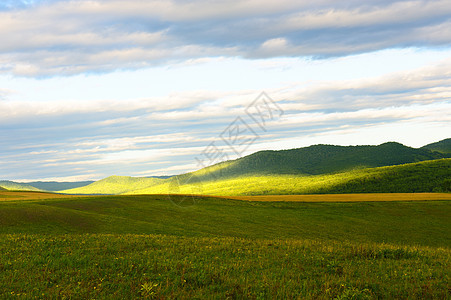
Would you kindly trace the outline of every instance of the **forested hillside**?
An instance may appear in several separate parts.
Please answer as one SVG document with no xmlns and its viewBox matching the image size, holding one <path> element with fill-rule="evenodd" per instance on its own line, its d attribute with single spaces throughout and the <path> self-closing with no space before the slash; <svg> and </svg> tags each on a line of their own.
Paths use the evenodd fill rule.
<svg viewBox="0 0 451 300">
<path fill-rule="evenodd" d="M 424 149 L 441 152 L 444 153 L 451 153 L 451 138 L 440 141 L 425 146 L 421 148 Z"/>
<path fill-rule="evenodd" d="M 284 174 L 293 174 L 316 175 L 333 173 L 366 168 L 396 165 L 443 158 L 451 157 L 451 154 L 438 153 L 427 149 L 417 149 L 405 146 L 398 143 L 390 142 L 375 146 L 350 146 L 316 145 L 308 147 L 296 149 L 277 151 L 261 151 L 253 154 L 233 161 L 229 161 L 203 169 L 194 173 L 198 178 L 202 180 L 226 178 L 247 175 Z"/>
</svg>

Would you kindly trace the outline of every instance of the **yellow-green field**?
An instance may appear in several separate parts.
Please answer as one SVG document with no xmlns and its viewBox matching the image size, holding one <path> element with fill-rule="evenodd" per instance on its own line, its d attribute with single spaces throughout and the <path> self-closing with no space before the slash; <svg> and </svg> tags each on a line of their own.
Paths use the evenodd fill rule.
<svg viewBox="0 0 451 300">
<path fill-rule="evenodd" d="M 229 199 L 251 201 L 263 201 L 276 202 L 280 201 L 295 202 L 357 202 L 400 201 L 423 201 L 446 200 L 451 200 L 451 193 L 380 193 L 382 194 L 374 193 L 367 194 L 343 194 L 309 195 L 274 195 L 252 196 L 228 196 L 223 198 Z"/>
<path fill-rule="evenodd" d="M 404 201 L 423 201 L 446 200 L 451 200 L 451 193 L 369 193 L 365 194 L 328 194 L 306 195 L 270 195 L 248 196 L 213 196 L 218 198 L 249 201 L 255 201 L 278 202 L 282 201 L 287 202 L 353 202 Z M 73 195 L 39 192 L 22 192 L 0 191 L 0 201 L 36 200 L 76 198 L 89 197 L 85 195 Z M 178 196 L 187 197 L 213 197 L 208 195 L 198 195 L 184 194 Z M 166 196 L 165 193 L 151 196 Z M 107 196 L 95 196 L 98 197 L 109 197 Z"/>
<path fill-rule="evenodd" d="M 224 198 L 207 196 L 163 195 L 76 196 L 30 192 L 0 192 L 0 299 L 361 299 L 450 299 L 451 241 L 451 207 L 450 194 L 374 194 L 273 196 Z M 187 198 L 193 202 L 182 201 Z"/>
<path fill-rule="evenodd" d="M 0 201 L 5 201 L 32 200 L 55 199 L 68 198 L 79 197 L 81 196 L 77 196 L 61 194 L 42 192 L 19 191 L 0 191 Z"/>
</svg>

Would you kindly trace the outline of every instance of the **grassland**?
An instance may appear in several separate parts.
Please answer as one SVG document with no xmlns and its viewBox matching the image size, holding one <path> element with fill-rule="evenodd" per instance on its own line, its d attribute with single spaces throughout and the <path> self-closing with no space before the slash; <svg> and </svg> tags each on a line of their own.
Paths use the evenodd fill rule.
<svg viewBox="0 0 451 300">
<path fill-rule="evenodd" d="M 323 202 L 267 201 L 247 201 L 223 199 L 215 197 L 193 197 L 191 204 L 183 207 L 174 204 L 187 197 L 162 195 L 116 196 L 68 196 L 39 193 L 21 193 L 19 198 L 11 192 L 2 192 L 0 197 L 10 196 L 8 201 L 0 202 L 0 298 L 56 298 L 187 299 L 198 298 L 221 299 L 263 299 L 286 298 L 315 299 L 414 299 L 444 299 L 450 296 L 451 221 L 449 217 L 451 212 L 450 202 L 442 199 L 443 195 L 429 194 L 427 201 L 358 201 L 358 195 L 351 195 L 353 202 L 327 202 L 340 195 L 316 195 L 323 198 Z M 399 195 L 404 200 L 408 195 Z"/>
<path fill-rule="evenodd" d="M 45 236 L 39 235 L 15 234 L 4 236 L 0 241 L 0 269 L 2 273 L 0 289 L 0 297 L 13 299 L 21 296 L 25 298 L 130 299 L 294 299 L 446 299 L 449 295 L 449 250 L 424 247 L 405 247 L 376 244 L 363 244 L 302 240 L 259 240 L 228 237 L 212 238 L 157 235 L 108 235 L 100 234 Z"/>
<path fill-rule="evenodd" d="M 60 234 L 73 233 L 150 234 L 165 234 L 183 236 L 208 237 L 227 237 L 277 239 L 313 239 L 317 238 L 338 241 L 369 242 L 431 246 L 449 246 L 451 242 L 450 210 L 449 201 L 440 200 L 436 201 L 360 202 L 343 203 L 339 202 L 316 202 L 312 203 L 292 202 L 263 202 L 230 200 L 213 197 L 194 197 L 193 205 L 182 207 L 173 204 L 180 196 L 154 195 L 141 195 L 137 196 L 94 196 L 12 201 L 0 201 L 0 233 L 56 233 Z M 432 230 L 441 238 L 431 235 Z"/>
<path fill-rule="evenodd" d="M 228 196 L 222 198 L 229 199 L 251 201 L 278 202 L 353 202 L 376 202 L 399 201 L 424 201 L 447 200 L 451 200 L 451 193 L 388 193 L 382 194 L 370 193 L 368 194 L 331 194 L 323 195 L 325 194 L 315 195 L 274 195 L 252 196 Z"/>
<path fill-rule="evenodd" d="M 22 200 L 20 201 L 30 200 L 32 201 L 44 199 L 67 199 L 72 198 L 77 196 L 68 195 L 44 192 L 21 191 L 12 191 L 14 192 L 4 190 L 0 190 L 0 202 L 3 201 L 13 201 Z"/>
</svg>

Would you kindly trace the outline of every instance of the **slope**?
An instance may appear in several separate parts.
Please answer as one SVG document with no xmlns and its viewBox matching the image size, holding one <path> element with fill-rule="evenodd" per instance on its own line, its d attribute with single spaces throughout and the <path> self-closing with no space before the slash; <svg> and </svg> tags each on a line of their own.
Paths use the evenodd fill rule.
<svg viewBox="0 0 451 300">
<path fill-rule="evenodd" d="M 274 195 L 297 194 L 344 193 L 385 193 L 436 192 L 451 192 L 451 159 L 441 159 L 439 160 L 427 161 L 402 165 L 354 170 L 335 174 L 313 175 L 308 176 L 300 175 L 277 174 L 261 175 L 251 175 L 215 180 L 193 181 L 185 181 L 179 180 L 176 185 L 174 179 L 152 187 L 130 192 L 130 194 L 197 194 L 220 195 Z"/>
<path fill-rule="evenodd" d="M 271 239 L 292 238 L 363 242 L 388 242 L 398 244 L 441 246 L 449 247 L 451 243 L 449 214 L 451 209 L 448 201 L 439 200 L 435 201 L 363 202 L 338 203 L 332 202 L 309 203 L 293 202 L 252 202 L 206 197 L 196 197 L 196 206 L 182 208 L 173 204 L 180 196 L 172 196 L 173 203 L 166 196 L 152 195 L 139 195 L 137 196 L 97 196 L 11 201 L 0 201 L 0 234 L 26 233 L 31 234 L 44 234 L 49 236 L 70 233 L 131 234 L 162 234 L 176 236 L 217 237 L 228 237 L 260 239 Z M 124 241 L 129 237 L 123 236 Z M 104 253 L 110 250 L 103 249 Z M 182 251 L 181 255 L 187 254 Z"/>
<path fill-rule="evenodd" d="M 134 190 L 141 189 L 146 187 L 150 187 L 157 184 L 159 184 L 165 179 L 153 178 L 140 178 L 124 176 L 111 176 L 104 179 L 95 182 L 86 186 L 72 189 L 64 190 L 60 192 L 71 194 L 118 194 L 130 192 Z"/>
<path fill-rule="evenodd" d="M 11 181 L 9 181 L 3 180 L 5 181 L 0 181 L 0 187 L 1 187 L 7 190 L 26 191 L 41 191 L 41 190 L 28 184 L 23 183 L 19 183 Z"/>
<path fill-rule="evenodd" d="M 261 151 L 241 158 L 220 163 L 191 173 L 166 178 L 139 178 L 112 176 L 84 187 L 61 191 L 66 193 L 81 194 L 117 194 L 142 192 L 163 193 L 170 191 L 174 193 L 183 193 L 178 187 L 191 182 L 191 193 L 200 194 L 201 190 L 192 183 L 200 182 L 205 186 L 205 182 L 212 181 L 212 186 L 218 185 L 214 182 L 229 179 L 247 178 L 277 175 L 290 175 L 294 176 L 321 175 L 337 173 L 366 168 L 396 165 L 451 157 L 451 153 L 447 154 L 425 149 L 415 149 L 398 143 L 390 142 L 375 146 L 347 146 L 317 145 L 296 149 L 276 151 Z"/>
<path fill-rule="evenodd" d="M 444 153 L 451 153 L 451 138 L 434 143 L 432 143 L 422 147 L 422 149 L 428 149 L 426 150 L 436 151 Z"/>
<path fill-rule="evenodd" d="M 451 157 L 451 154 L 438 153 L 427 149 L 417 149 L 405 146 L 401 144 L 393 142 L 389 142 L 376 146 L 350 146 L 316 145 L 308 147 L 296 149 L 276 151 L 261 151 L 233 161 L 229 161 L 203 169 L 193 173 L 199 180 L 227 178 L 251 174 L 255 175 L 276 174 L 302 174 L 315 175 L 333 173 L 346 171 L 358 168 L 378 167 L 396 165 L 443 158 Z"/>
</svg>

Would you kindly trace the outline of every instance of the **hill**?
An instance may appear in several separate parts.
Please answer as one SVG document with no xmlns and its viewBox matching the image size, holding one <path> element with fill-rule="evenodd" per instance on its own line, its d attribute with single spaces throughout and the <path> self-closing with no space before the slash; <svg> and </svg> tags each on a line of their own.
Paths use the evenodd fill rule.
<svg viewBox="0 0 451 300">
<path fill-rule="evenodd" d="M 159 184 L 164 181 L 164 179 L 156 178 L 142 178 L 123 176 L 111 176 L 106 178 L 92 183 L 86 186 L 81 187 L 72 189 L 64 190 L 61 192 L 72 194 L 121 194 L 131 192 L 135 190 L 153 186 Z"/>
<path fill-rule="evenodd" d="M 206 168 L 194 173 L 200 180 L 226 178 L 254 174 L 252 175 L 279 174 L 297 174 L 314 175 L 335 173 L 357 169 L 397 165 L 422 161 L 451 157 L 451 154 L 438 153 L 427 149 L 419 149 L 408 147 L 398 143 L 390 142 L 375 146 L 350 146 L 316 145 L 308 147 L 288 150 L 274 151 L 262 151 L 231 161 L 229 161 Z"/>
<path fill-rule="evenodd" d="M 68 182 L 43 182 L 39 181 L 37 182 L 32 182 L 26 183 L 29 185 L 41 190 L 50 191 L 59 191 L 87 186 L 95 181 Z"/>
<path fill-rule="evenodd" d="M 271 190 L 277 191 L 283 194 L 300 192 L 305 193 L 332 192 L 342 188 L 335 187 L 326 191 L 318 188 L 335 184 L 348 184 L 347 180 L 363 177 L 370 171 L 358 171 L 377 167 L 394 166 L 417 162 L 441 159 L 451 157 L 451 154 L 443 153 L 426 149 L 419 149 L 408 147 L 398 143 L 390 142 L 375 146 L 348 146 L 316 145 L 308 147 L 288 150 L 272 151 L 261 151 L 241 158 L 220 163 L 191 173 L 165 178 L 140 178 L 113 176 L 80 188 L 66 190 L 62 192 L 76 194 L 126 194 L 149 193 L 177 193 L 212 194 L 217 195 L 221 193 L 226 195 L 262 193 L 275 194 Z M 429 171 L 424 171 L 420 164 L 415 167 L 418 171 L 429 173 L 412 185 L 409 191 L 422 191 L 441 190 L 443 184 L 429 179 L 435 176 Z M 390 179 L 393 183 L 387 181 L 387 188 L 379 187 L 380 192 L 392 192 L 408 183 L 399 181 L 396 176 Z M 347 187 L 346 192 L 356 192 L 365 189 L 351 182 L 353 188 Z M 367 180 L 364 185 L 372 185 L 372 191 L 376 183 Z M 292 180 L 292 185 L 297 184 L 296 188 L 283 181 Z M 246 188 L 246 192 L 238 192 L 240 188 Z M 429 180 L 428 184 L 422 184 Z"/>
<path fill-rule="evenodd" d="M 5 191 L 6 189 L 0 186 L 0 191 Z"/>
<path fill-rule="evenodd" d="M 433 151 L 435 151 L 443 153 L 451 153 L 451 138 L 449 138 L 441 141 L 424 146 L 420 149 L 425 149 Z"/>
<path fill-rule="evenodd" d="M 41 191 L 41 190 L 28 184 L 23 183 L 19 183 L 11 181 L 7 181 L 3 180 L 5 181 L 0 181 L 0 187 L 1 187 L 7 190 L 26 191 Z"/>
<path fill-rule="evenodd" d="M 450 172 L 451 168 L 451 159 L 441 159 L 408 164 L 375 168 L 359 169 L 333 174 L 314 175 L 278 174 L 256 175 L 247 175 L 215 180 L 202 180 L 194 176 L 189 178 L 186 174 L 168 179 L 154 179 L 113 176 L 81 188 L 63 191 L 70 194 L 189 194 L 230 195 L 269 195 L 340 193 L 385 193 L 434 192 L 451 192 Z"/>
<path fill-rule="evenodd" d="M 184 181 L 182 176 L 177 185 L 173 184 L 176 178 L 151 187 L 130 192 L 132 194 L 162 194 L 166 193 L 185 194 L 232 195 L 275 195 L 298 194 L 345 193 L 395 193 L 426 192 L 451 192 L 450 172 L 451 168 L 451 159 L 442 159 L 438 160 L 427 161 L 402 165 L 362 169 L 333 174 L 315 175 L 310 176 L 285 174 L 250 175 L 214 180 L 197 180 L 192 179 L 188 182 Z"/>
</svg>

